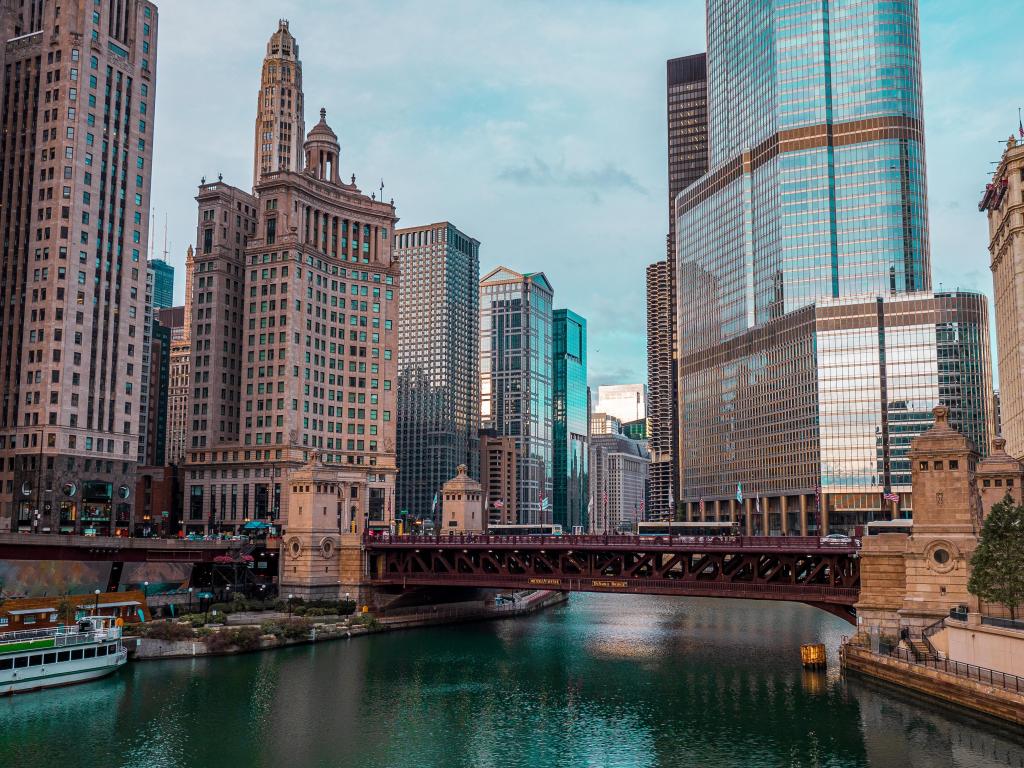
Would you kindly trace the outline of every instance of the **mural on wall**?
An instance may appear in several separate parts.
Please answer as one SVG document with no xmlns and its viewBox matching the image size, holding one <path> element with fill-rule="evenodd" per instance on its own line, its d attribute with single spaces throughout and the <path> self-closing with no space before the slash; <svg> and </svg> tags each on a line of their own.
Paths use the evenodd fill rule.
<svg viewBox="0 0 1024 768">
<path fill-rule="evenodd" d="M 119 591 L 143 590 L 145 581 L 150 583 L 146 591 L 150 596 L 163 592 L 187 589 L 190 581 L 193 565 L 189 563 L 125 563 L 122 572 Z"/>
<path fill-rule="evenodd" d="M 24 597 L 42 597 L 67 594 L 88 594 L 97 589 L 107 591 L 113 564 L 106 562 L 58 561 L 54 560 L 32 561 L 0 560 L 0 596 L 9 598 Z"/>
</svg>

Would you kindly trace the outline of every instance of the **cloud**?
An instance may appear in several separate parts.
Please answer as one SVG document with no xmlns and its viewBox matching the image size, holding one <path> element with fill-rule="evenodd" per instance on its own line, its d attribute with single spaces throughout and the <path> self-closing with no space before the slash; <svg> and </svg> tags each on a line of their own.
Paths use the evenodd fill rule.
<svg viewBox="0 0 1024 768">
<path fill-rule="evenodd" d="M 581 189 L 597 193 L 605 190 L 622 189 L 646 195 L 647 191 L 632 174 L 609 163 L 599 168 L 571 168 L 562 163 L 551 165 L 535 155 L 531 162 L 518 165 L 508 166 L 499 171 L 498 176 L 500 180 L 527 187 L 560 187 Z"/>
</svg>

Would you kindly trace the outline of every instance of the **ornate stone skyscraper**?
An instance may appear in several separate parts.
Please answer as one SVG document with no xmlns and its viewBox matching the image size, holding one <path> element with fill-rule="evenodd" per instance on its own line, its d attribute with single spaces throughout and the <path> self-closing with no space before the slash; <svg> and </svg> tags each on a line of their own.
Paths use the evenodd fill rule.
<svg viewBox="0 0 1024 768">
<path fill-rule="evenodd" d="M 269 39 L 262 69 L 261 86 L 258 98 L 255 128 L 253 187 L 257 185 L 264 174 L 280 170 L 301 171 L 303 162 L 302 141 L 305 136 L 304 103 L 302 84 L 302 66 L 298 56 L 298 44 L 290 32 L 287 20 L 280 20 L 278 29 Z"/>
</svg>

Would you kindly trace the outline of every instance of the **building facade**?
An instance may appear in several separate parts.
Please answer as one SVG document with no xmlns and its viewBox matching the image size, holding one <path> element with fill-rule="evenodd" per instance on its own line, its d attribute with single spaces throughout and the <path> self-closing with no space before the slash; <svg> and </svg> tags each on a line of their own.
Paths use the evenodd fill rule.
<svg viewBox="0 0 1024 768">
<path fill-rule="evenodd" d="M 190 367 L 190 347 L 187 339 L 189 330 L 185 324 L 186 314 L 184 305 L 159 310 L 157 314 L 158 322 L 169 329 L 169 337 L 168 370 L 166 388 L 166 410 L 164 456 L 164 463 L 170 465 L 180 463 L 186 449 L 189 420 L 189 410 L 188 406 L 190 383 L 189 373 Z"/>
<path fill-rule="evenodd" d="M 165 260 L 155 259 L 149 262 L 154 274 L 152 301 L 153 309 L 163 309 L 173 306 L 174 276 L 174 267 Z"/>
<path fill-rule="evenodd" d="M 514 438 L 517 450 L 517 522 L 531 524 L 552 522 L 553 463 L 552 382 L 553 367 L 552 356 L 553 289 L 543 273 L 519 273 L 505 267 L 497 267 L 480 281 L 480 404 L 481 428 L 495 430 L 498 435 Z"/>
<path fill-rule="evenodd" d="M 480 474 L 485 516 L 488 524 L 514 524 L 518 519 L 518 501 L 517 490 L 518 468 L 516 442 L 514 438 L 499 436 L 495 430 L 480 430 Z"/>
<path fill-rule="evenodd" d="M 146 466 L 165 466 L 166 456 L 171 343 L 171 329 L 154 319 L 151 331 L 149 380 L 149 407 L 147 413 L 146 450 L 141 463 Z"/>
<path fill-rule="evenodd" d="M 781 532 L 792 530 L 792 507 L 813 509 L 811 525 L 827 531 L 830 521 L 844 528 L 890 513 L 884 495 L 898 494 L 903 509 L 911 507 L 910 478 L 905 466 L 908 442 L 930 426 L 935 404 L 949 404 L 952 423 L 986 451 L 991 417 L 984 298 L 975 294 L 932 294 L 929 261 L 917 8 L 913 0 L 870 6 L 847 4 L 782 9 L 780 3 L 708 1 L 709 172 L 676 197 L 678 261 L 676 268 L 682 498 L 691 517 L 698 508 L 748 517 L 755 498 L 774 512 L 766 527 Z"/>
<path fill-rule="evenodd" d="M 434 495 L 465 464 L 471 477 L 479 477 L 479 243 L 446 221 L 419 227 L 396 230 L 392 249 L 400 268 L 403 288 L 399 304 L 397 446 L 399 472 L 396 490 L 398 509 L 418 519 L 431 516 Z"/>
<path fill-rule="evenodd" d="M 646 518 L 646 500 L 648 485 L 649 456 L 644 444 L 620 434 L 592 435 L 591 442 L 590 479 L 590 493 L 594 503 L 590 530 L 597 533 L 627 533 L 635 531 L 635 523 Z"/>
<path fill-rule="evenodd" d="M 651 511 L 663 516 L 669 514 L 679 493 L 679 468 L 677 395 L 678 389 L 676 361 L 677 352 L 675 299 L 676 227 L 674 204 L 676 195 L 707 172 L 707 78 L 706 55 L 702 53 L 670 60 L 667 64 L 667 141 L 669 208 L 669 228 L 666 258 L 647 267 L 647 294 L 648 372 L 651 463 Z"/>
<path fill-rule="evenodd" d="M 623 385 L 603 385 L 598 387 L 598 399 L 596 411 L 615 417 L 622 423 L 635 421 L 647 417 L 647 386 L 643 384 L 625 384 Z"/>
<path fill-rule="evenodd" d="M 1006 440 L 1006 451 L 1016 458 L 1024 458 L 1024 352 L 1020 349 L 1024 338 L 1024 201 L 1024 142 L 1010 135 L 1003 155 L 979 204 L 979 209 L 988 215 L 990 265 L 993 277 L 999 380 L 1000 386 L 998 396 L 1002 435 Z"/>
<path fill-rule="evenodd" d="M 622 434 L 622 424 L 621 420 L 609 414 L 598 411 L 593 411 L 589 417 L 590 429 L 592 435 L 605 434 Z"/>
<path fill-rule="evenodd" d="M 567 309 L 556 309 L 553 318 L 553 522 L 561 525 L 566 532 L 578 527 L 585 531 L 589 528 L 587 513 L 589 498 L 589 416 L 587 380 L 587 328 L 585 318 Z"/>
<path fill-rule="evenodd" d="M 321 108 L 319 122 L 306 137 L 301 171 L 277 168 L 262 174 L 254 196 L 218 181 L 199 187 L 199 247 L 195 253 L 191 339 L 191 436 L 184 469 L 185 531 L 235 531 L 252 519 L 288 528 L 289 473 L 310 466 L 335 477 L 331 484 L 340 493 L 337 516 L 329 524 L 337 532 L 361 531 L 369 522 L 394 520 L 395 426 L 397 365 L 398 267 L 391 252 L 395 205 L 374 199 L 340 177 L 340 145 Z M 301 92 L 289 96 L 301 103 Z"/>
<path fill-rule="evenodd" d="M 140 430 L 140 378 L 145 330 L 145 293 L 155 97 L 158 13 L 154 4 L 140 0 L 53 4 L 0 1 L 0 70 L 3 74 L 0 138 L 0 265 L 5 297 L 0 306 L 0 366 L 4 372 L 0 410 L 0 530 L 111 533 L 129 528 Z"/>
</svg>

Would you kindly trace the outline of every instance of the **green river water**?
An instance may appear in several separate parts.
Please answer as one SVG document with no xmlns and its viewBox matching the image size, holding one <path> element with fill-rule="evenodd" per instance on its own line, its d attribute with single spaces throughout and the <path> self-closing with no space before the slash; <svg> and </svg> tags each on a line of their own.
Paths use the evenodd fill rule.
<svg viewBox="0 0 1024 768">
<path fill-rule="evenodd" d="M 823 612 L 796 604 L 615 595 L 574 595 L 569 603 L 528 618 L 393 633 L 233 657 L 134 663 L 102 682 L 0 699 L 0 768 L 90 767 L 229 768 L 236 766 L 416 768 L 476 766 L 502 768 L 705 766 L 919 766 L 923 768 L 1024 766 L 1024 733 L 857 679 L 844 680 L 837 671 L 838 645 L 851 626 Z M 800 643 L 825 641 L 831 654 L 828 672 L 806 673 L 799 664 Z"/>
</svg>

